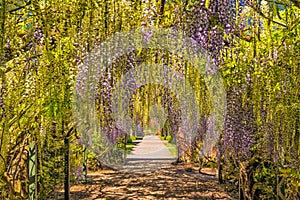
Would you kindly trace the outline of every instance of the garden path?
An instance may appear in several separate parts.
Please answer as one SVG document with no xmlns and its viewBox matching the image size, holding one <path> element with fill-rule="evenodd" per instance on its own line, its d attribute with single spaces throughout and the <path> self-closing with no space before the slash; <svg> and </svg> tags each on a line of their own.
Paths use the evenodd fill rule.
<svg viewBox="0 0 300 200">
<path fill-rule="evenodd" d="M 216 177 L 204 175 L 197 172 L 197 168 L 184 164 L 171 164 L 175 159 L 171 154 L 168 149 L 157 136 L 145 136 L 144 138 L 127 157 L 127 165 L 121 170 L 103 170 L 95 172 L 89 172 L 88 177 L 88 184 L 80 184 L 71 186 L 71 199 L 77 200 L 88 199 L 170 199 L 237 199 L 237 195 L 226 192 L 224 185 L 218 184 Z M 56 193 L 55 199 L 63 199 L 63 191 Z"/>
<path fill-rule="evenodd" d="M 123 171 L 129 172 L 130 171 L 135 172 L 139 172 L 154 171 L 159 169 L 160 168 L 168 166 L 173 162 L 177 159 L 176 158 L 172 156 L 169 150 L 169 148 L 164 145 L 163 142 L 167 142 L 159 139 L 159 137 L 155 135 L 145 135 L 141 141 L 135 146 L 131 152 L 127 155 L 126 164 L 123 168 Z"/>
</svg>

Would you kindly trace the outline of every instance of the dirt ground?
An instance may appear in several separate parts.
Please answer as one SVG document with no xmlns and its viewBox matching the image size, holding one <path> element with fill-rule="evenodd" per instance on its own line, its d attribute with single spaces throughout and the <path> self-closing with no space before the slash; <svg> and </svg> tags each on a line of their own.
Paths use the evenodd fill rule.
<svg viewBox="0 0 300 200">
<path fill-rule="evenodd" d="M 217 179 L 213 176 L 204 175 L 191 168 L 186 165 L 178 164 L 180 165 L 170 165 L 153 172 L 130 172 L 109 170 L 105 170 L 89 173 L 88 178 L 89 184 L 72 185 L 71 190 L 71 199 L 77 200 L 86 199 L 90 199 L 94 200 L 99 199 L 225 199 L 237 199 L 236 194 L 230 194 L 224 190 L 225 186 L 218 184 Z M 63 191 L 55 193 L 54 199 L 63 199 Z"/>
</svg>

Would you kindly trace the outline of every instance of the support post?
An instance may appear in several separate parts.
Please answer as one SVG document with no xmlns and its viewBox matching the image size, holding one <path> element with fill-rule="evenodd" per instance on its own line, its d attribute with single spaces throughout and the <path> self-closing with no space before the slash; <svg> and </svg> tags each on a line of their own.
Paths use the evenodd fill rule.
<svg viewBox="0 0 300 200">
<path fill-rule="evenodd" d="M 83 183 L 86 184 L 87 182 L 87 150 L 85 145 L 83 145 Z"/>
<path fill-rule="evenodd" d="M 127 134 L 125 134 L 124 141 L 124 164 L 126 164 L 127 153 L 126 149 L 127 139 Z"/>
<path fill-rule="evenodd" d="M 64 138 L 65 152 L 65 157 L 64 161 L 65 165 L 64 170 L 65 179 L 64 186 L 64 199 L 66 200 L 70 200 L 70 160 L 69 143 L 69 136 L 68 136 Z"/>
<path fill-rule="evenodd" d="M 219 163 L 218 168 L 218 180 L 219 184 L 222 184 L 223 183 L 222 170 L 222 164 Z"/>
<path fill-rule="evenodd" d="M 35 141 L 31 141 L 29 145 L 29 199 L 32 200 L 38 199 L 37 186 L 37 175 L 36 171 L 37 167 L 36 168 L 37 164 L 36 148 L 36 144 Z"/>
</svg>

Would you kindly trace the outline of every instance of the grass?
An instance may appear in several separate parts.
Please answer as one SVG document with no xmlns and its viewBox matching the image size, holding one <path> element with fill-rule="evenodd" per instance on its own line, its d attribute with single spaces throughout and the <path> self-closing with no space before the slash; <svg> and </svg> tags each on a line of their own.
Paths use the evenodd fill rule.
<svg viewBox="0 0 300 200">
<path fill-rule="evenodd" d="M 136 143 L 140 143 L 138 142 L 130 141 L 132 142 L 127 142 L 126 145 L 126 150 L 127 154 L 131 152 L 133 148 L 138 144 Z M 134 136 L 134 140 L 142 140 L 143 138 L 143 136 Z"/>
<path fill-rule="evenodd" d="M 127 143 L 126 146 L 126 152 L 129 153 L 130 153 L 136 144 L 137 143 L 132 143 L 134 142 L 130 143 Z"/>
<path fill-rule="evenodd" d="M 165 143 L 164 142 L 165 146 L 167 146 L 172 156 L 175 157 L 177 156 L 177 148 L 175 144 L 169 143 Z"/>
</svg>

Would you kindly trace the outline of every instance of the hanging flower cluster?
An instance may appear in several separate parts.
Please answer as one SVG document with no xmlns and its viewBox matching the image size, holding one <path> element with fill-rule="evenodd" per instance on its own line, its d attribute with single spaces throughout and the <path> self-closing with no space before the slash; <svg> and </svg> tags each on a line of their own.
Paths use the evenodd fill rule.
<svg viewBox="0 0 300 200">
<path fill-rule="evenodd" d="M 242 91 L 234 88 L 230 88 L 230 97 L 228 102 L 228 106 L 226 119 L 225 126 L 223 142 L 223 146 L 227 151 L 232 153 L 235 157 L 243 160 L 249 158 L 250 154 L 250 150 L 255 143 L 255 134 L 257 131 L 256 125 L 255 125 L 253 109 L 250 103 L 248 102 L 244 105 L 242 105 L 242 99 L 241 97 Z"/>
</svg>

